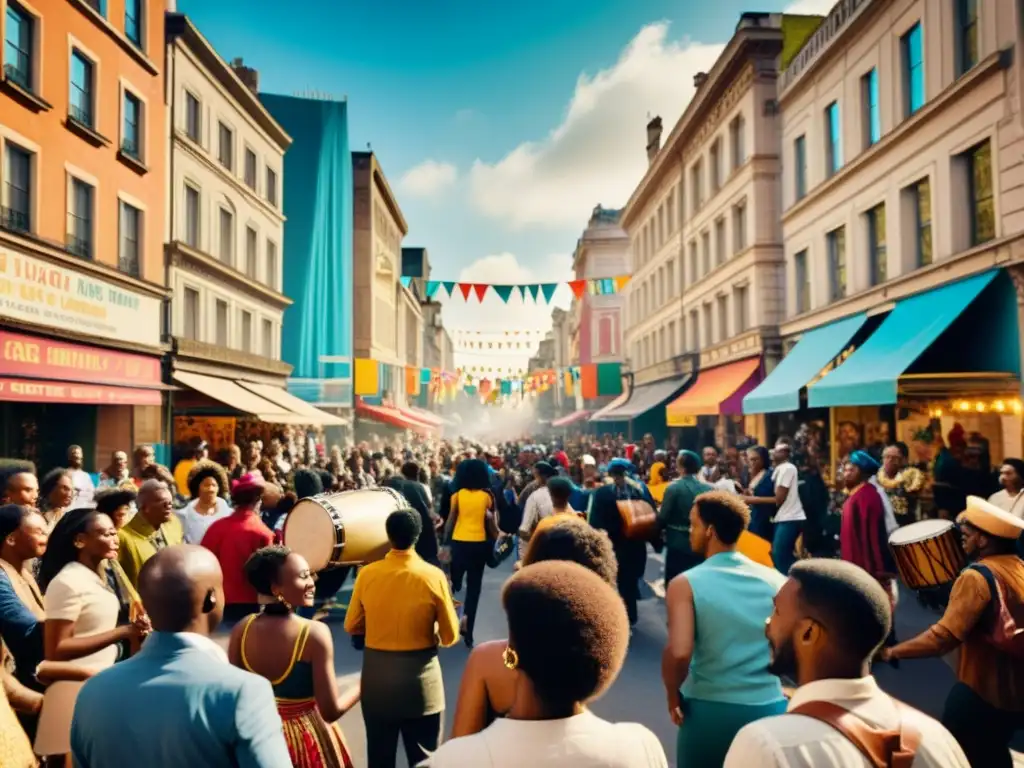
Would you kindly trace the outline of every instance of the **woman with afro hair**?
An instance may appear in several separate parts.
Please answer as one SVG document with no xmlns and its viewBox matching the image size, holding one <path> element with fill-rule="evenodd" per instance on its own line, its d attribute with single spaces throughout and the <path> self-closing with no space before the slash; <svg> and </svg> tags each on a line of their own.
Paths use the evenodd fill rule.
<svg viewBox="0 0 1024 768">
<path fill-rule="evenodd" d="M 432 768 L 453 768 L 471 765 L 475 768 L 552 768 L 577 765 L 598 765 L 608 768 L 667 768 L 667 760 L 657 736 L 640 724 L 607 722 L 589 711 L 587 704 L 605 693 L 620 673 L 628 650 L 630 629 L 624 605 L 614 588 L 598 574 L 574 562 L 550 561 L 528 565 L 510 578 L 503 589 L 502 600 L 508 623 L 508 641 L 502 656 L 503 665 L 515 675 L 515 694 L 511 710 L 478 734 L 452 739 L 440 747 L 425 764 Z"/>
<path fill-rule="evenodd" d="M 188 474 L 187 483 L 191 501 L 177 513 L 181 521 L 184 532 L 184 543 L 200 544 L 206 532 L 215 521 L 230 515 L 231 509 L 226 500 L 229 490 L 227 472 L 222 466 L 212 461 L 204 459 L 196 462 Z"/>
</svg>

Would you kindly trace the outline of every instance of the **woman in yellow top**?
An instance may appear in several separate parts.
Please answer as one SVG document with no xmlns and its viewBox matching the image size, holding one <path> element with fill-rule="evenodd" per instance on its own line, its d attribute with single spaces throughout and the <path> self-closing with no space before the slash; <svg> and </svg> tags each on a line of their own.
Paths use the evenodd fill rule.
<svg viewBox="0 0 1024 768">
<path fill-rule="evenodd" d="M 660 505 L 663 501 L 664 495 L 669 485 L 666 475 L 666 464 L 662 461 L 655 461 L 651 466 L 648 488 L 655 501 Z"/>
<path fill-rule="evenodd" d="M 464 576 L 467 582 L 467 590 L 460 630 L 467 647 L 472 647 L 474 626 L 482 585 L 483 574 L 490 556 L 497 533 L 493 511 L 496 505 L 491 491 L 488 467 L 483 460 L 469 459 L 461 462 L 455 476 L 456 491 L 452 494 L 450 511 L 445 530 L 445 539 L 450 542 L 452 587 L 454 592 L 461 591 Z"/>
</svg>

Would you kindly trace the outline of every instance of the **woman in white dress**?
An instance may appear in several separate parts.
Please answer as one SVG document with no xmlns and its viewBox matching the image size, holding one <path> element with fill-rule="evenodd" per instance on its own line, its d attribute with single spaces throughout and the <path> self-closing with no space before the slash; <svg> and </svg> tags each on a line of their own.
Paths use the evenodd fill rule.
<svg viewBox="0 0 1024 768">
<path fill-rule="evenodd" d="M 231 514 L 231 509 L 226 499 L 229 492 L 227 472 L 220 464 L 207 460 L 201 460 L 196 463 L 189 472 L 187 482 L 191 500 L 184 508 L 177 512 L 183 526 L 185 543 L 199 545 L 208 528 L 216 521 Z"/>
</svg>

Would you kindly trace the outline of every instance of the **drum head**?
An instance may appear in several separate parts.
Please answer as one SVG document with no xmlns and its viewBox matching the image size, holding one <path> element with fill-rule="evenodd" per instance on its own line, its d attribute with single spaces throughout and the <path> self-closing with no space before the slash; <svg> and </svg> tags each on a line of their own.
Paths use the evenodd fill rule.
<svg viewBox="0 0 1024 768">
<path fill-rule="evenodd" d="M 326 568 L 330 563 L 336 537 L 335 526 L 328 512 L 315 499 L 304 499 L 299 501 L 286 518 L 282 535 L 283 544 L 305 558 L 314 572 Z"/>
<path fill-rule="evenodd" d="M 894 531 L 889 538 L 890 545 L 903 545 L 926 540 L 941 535 L 954 528 L 954 524 L 949 520 L 933 519 L 921 521 L 904 526 Z"/>
</svg>

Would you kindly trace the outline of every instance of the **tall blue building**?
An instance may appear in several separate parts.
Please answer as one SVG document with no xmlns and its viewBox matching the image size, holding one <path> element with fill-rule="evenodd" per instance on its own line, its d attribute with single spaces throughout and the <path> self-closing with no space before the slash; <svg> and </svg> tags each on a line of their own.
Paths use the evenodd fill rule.
<svg viewBox="0 0 1024 768">
<path fill-rule="evenodd" d="M 295 303 L 285 311 L 282 333 L 282 358 L 294 367 L 287 389 L 307 402 L 331 409 L 352 408 L 353 290 L 353 180 L 346 102 L 262 94 L 261 101 L 294 141 L 285 156 L 283 188 L 284 213 L 286 217 L 283 261 L 284 291 Z"/>
</svg>

